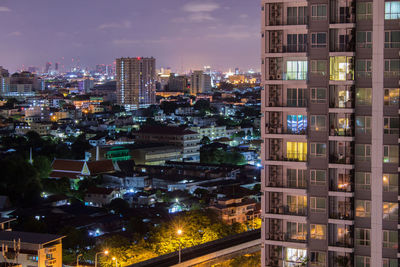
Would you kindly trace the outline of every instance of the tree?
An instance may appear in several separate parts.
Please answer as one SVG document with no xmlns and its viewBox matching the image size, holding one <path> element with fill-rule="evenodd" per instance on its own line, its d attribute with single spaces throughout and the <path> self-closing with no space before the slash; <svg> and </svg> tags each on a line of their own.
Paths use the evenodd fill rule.
<svg viewBox="0 0 400 267">
<path fill-rule="evenodd" d="M 86 139 L 85 134 L 83 134 L 79 136 L 78 137 L 75 141 L 71 146 L 71 149 L 74 155 L 75 159 L 84 159 L 84 155 L 86 150 L 88 150 L 92 147 Z"/>
<path fill-rule="evenodd" d="M 48 178 L 50 174 L 52 169 L 50 160 L 47 157 L 43 156 L 36 156 L 33 161 L 33 165 L 38 173 L 40 179 Z"/>
<path fill-rule="evenodd" d="M 208 100 L 202 99 L 198 99 L 200 100 L 197 100 L 194 106 L 194 109 L 197 110 L 203 111 L 211 109 L 210 108 L 210 102 Z"/>
<path fill-rule="evenodd" d="M 211 143 L 211 141 L 209 137 L 207 136 L 205 136 L 201 139 L 200 144 L 205 145 L 207 145 Z"/>
<path fill-rule="evenodd" d="M 178 106 L 176 102 L 170 101 L 163 101 L 162 103 L 161 101 L 160 108 L 163 110 L 165 114 L 170 115 L 172 113 L 174 113 Z"/>
<path fill-rule="evenodd" d="M 126 213 L 129 209 L 129 203 L 123 199 L 121 198 L 116 198 L 111 201 L 108 207 L 110 210 L 114 210 L 116 214 L 122 214 Z"/>
</svg>

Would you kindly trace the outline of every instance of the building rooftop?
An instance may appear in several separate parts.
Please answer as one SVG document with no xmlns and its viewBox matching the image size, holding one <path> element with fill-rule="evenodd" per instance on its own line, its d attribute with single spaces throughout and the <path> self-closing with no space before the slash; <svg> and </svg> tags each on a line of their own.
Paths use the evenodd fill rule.
<svg viewBox="0 0 400 267">
<path fill-rule="evenodd" d="M 154 134 L 173 135 L 184 135 L 197 134 L 197 133 L 185 127 L 162 126 L 144 126 L 136 133 L 147 134 Z"/>
<path fill-rule="evenodd" d="M 76 172 L 81 172 L 85 163 L 85 161 L 77 160 L 71 160 L 55 159 L 52 164 L 52 169 L 55 170 L 71 171 Z"/>
<path fill-rule="evenodd" d="M 19 239 L 22 243 L 41 244 L 45 244 L 62 238 L 65 236 L 49 234 L 35 233 L 28 232 L 10 231 L 3 231 L 1 232 L 0 233 L 0 242 L 3 241 L 8 241 L 13 242 L 14 240 L 18 241 Z"/>
</svg>

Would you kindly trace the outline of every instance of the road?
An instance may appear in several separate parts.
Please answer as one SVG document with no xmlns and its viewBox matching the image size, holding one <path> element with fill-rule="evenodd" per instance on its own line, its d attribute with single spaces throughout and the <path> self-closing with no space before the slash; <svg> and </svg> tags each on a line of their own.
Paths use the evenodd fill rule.
<svg viewBox="0 0 400 267">
<path fill-rule="evenodd" d="M 258 239 L 260 239 L 261 234 L 260 229 L 251 231 L 217 240 L 200 245 L 188 248 L 182 250 L 182 262 L 206 255 L 214 252 L 238 245 Z M 130 267 L 168 267 L 178 263 L 178 252 L 167 254 L 147 261 L 128 266 Z"/>
</svg>

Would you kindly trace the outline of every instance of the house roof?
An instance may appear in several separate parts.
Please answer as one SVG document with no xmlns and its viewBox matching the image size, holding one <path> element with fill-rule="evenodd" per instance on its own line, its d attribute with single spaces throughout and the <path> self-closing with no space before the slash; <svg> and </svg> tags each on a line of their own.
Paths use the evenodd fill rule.
<svg viewBox="0 0 400 267">
<path fill-rule="evenodd" d="M 115 190 L 112 188 L 96 187 L 91 187 L 88 189 L 86 194 L 93 194 L 108 195 L 110 194 Z"/>
<path fill-rule="evenodd" d="M 185 127 L 164 126 L 144 126 L 136 133 L 147 134 L 154 134 L 173 135 L 182 135 L 197 134 L 197 133 Z"/>
<path fill-rule="evenodd" d="M 12 242 L 15 240 L 20 240 L 22 244 L 23 243 L 39 244 L 45 244 L 62 238 L 65 236 L 49 234 L 35 233 L 28 232 L 10 231 L 3 231 L 1 232 L 0 233 L 0 242 L 3 241 L 8 241 Z"/>
<path fill-rule="evenodd" d="M 49 178 L 60 179 L 64 177 L 71 179 L 75 179 L 79 178 L 76 176 L 80 174 L 81 173 L 68 172 L 56 171 L 52 171 L 49 176 Z"/>
<path fill-rule="evenodd" d="M 112 160 L 102 160 L 100 161 L 95 161 L 87 162 L 87 165 L 89 169 L 91 175 L 95 175 L 105 173 L 114 172 L 115 170 Z"/>
<path fill-rule="evenodd" d="M 52 168 L 53 170 L 64 171 L 76 172 L 81 173 L 83 169 L 85 162 L 86 161 L 74 160 L 70 160 L 56 159 L 53 161 Z"/>
</svg>

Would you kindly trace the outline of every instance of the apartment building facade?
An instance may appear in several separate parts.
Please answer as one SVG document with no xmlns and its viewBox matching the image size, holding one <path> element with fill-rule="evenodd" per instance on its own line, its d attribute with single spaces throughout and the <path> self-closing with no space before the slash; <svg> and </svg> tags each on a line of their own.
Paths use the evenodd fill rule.
<svg viewBox="0 0 400 267">
<path fill-rule="evenodd" d="M 156 60 L 153 58 L 143 58 L 139 57 L 137 58 L 120 58 L 116 59 L 116 70 L 117 92 L 117 102 L 119 105 L 124 106 L 126 110 L 135 110 L 141 108 L 145 108 L 155 103 L 155 96 L 157 76 L 156 75 Z"/>
<path fill-rule="evenodd" d="M 399 187 L 399 114 L 400 40 L 400 1 L 374 0 L 262 0 L 262 69 L 264 89 L 262 93 L 262 159 L 264 167 L 262 173 L 263 209 L 262 246 L 262 266 L 354 266 L 358 267 L 381 266 L 398 266 L 399 251 L 398 244 L 400 226 L 398 217 Z"/>
</svg>

